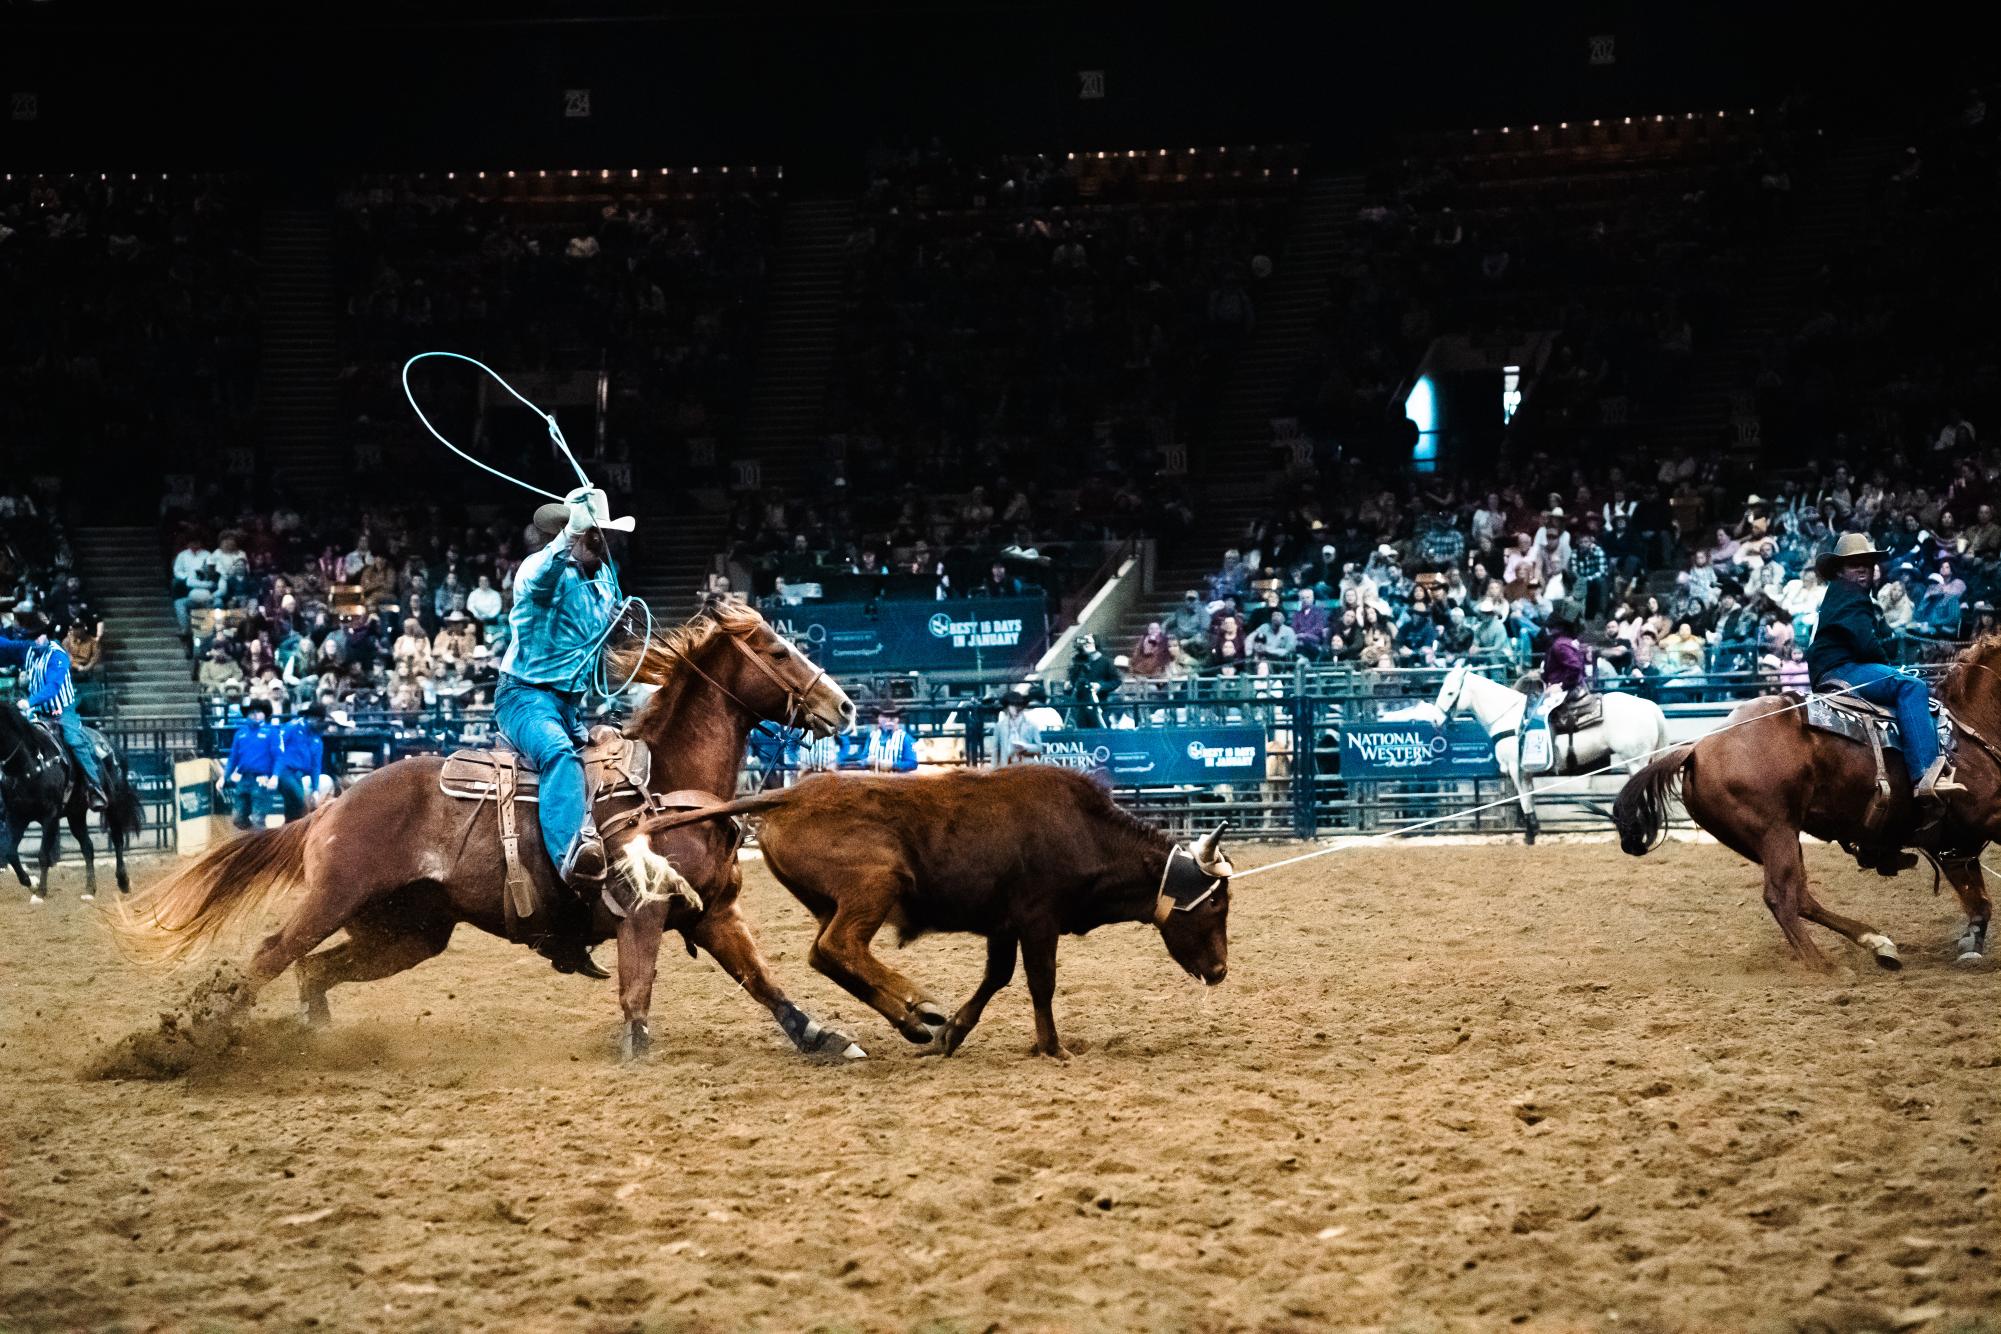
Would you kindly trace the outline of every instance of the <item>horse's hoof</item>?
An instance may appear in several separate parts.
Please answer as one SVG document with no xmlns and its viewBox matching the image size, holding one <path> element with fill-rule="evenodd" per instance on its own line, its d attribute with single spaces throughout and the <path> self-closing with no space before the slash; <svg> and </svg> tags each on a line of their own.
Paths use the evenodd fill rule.
<svg viewBox="0 0 2001 1334">
<path fill-rule="evenodd" d="M 87 890 L 79 895 L 79 902 L 95 902 L 95 893 Z"/>
<path fill-rule="evenodd" d="M 1976 964 L 1984 962 L 1985 958 L 1984 954 L 1977 950 L 1967 949 L 1958 954 L 1956 961 L 1961 964 Z"/>
<path fill-rule="evenodd" d="M 651 1045 L 650 1032 L 644 1024 L 628 1024 L 621 1036 L 620 1053 L 621 1061 L 628 1064 L 637 1063 L 647 1058 Z"/>
<path fill-rule="evenodd" d="M 46 900 L 44 896 L 38 893 L 35 893 L 30 896 L 29 902 L 30 906 L 39 906 L 44 904 Z"/>
<path fill-rule="evenodd" d="M 1888 937 L 1878 934 L 1869 934 L 1861 937 L 1858 943 L 1865 945 L 1871 949 L 1879 966 L 1887 970 L 1899 970 L 1903 965 L 1896 946 Z"/>
</svg>

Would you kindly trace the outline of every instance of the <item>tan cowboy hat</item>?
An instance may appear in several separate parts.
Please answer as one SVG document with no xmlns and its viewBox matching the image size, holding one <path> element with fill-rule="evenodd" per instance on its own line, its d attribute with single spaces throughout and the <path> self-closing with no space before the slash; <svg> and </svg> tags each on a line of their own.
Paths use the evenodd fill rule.
<svg viewBox="0 0 2001 1334">
<path fill-rule="evenodd" d="M 1815 564 L 1816 572 L 1824 578 L 1829 577 L 1836 568 L 1852 561 L 1879 560 L 1889 553 L 1874 547 L 1870 538 L 1865 533 L 1849 532 L 1841 535 L 1834 549 L 1818 558 Z"/>
</svg>

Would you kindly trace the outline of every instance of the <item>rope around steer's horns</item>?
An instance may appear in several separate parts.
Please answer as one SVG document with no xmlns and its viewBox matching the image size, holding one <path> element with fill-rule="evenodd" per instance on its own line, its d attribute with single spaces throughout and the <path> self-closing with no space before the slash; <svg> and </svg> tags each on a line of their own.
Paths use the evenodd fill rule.
<svg viewBox="0 0 2001 1334">
<path fill-rule="evenodd" d="M 471 364 L 488 375 L 517 400 L 544 420 L 551 440 L 569 463 L 582 487 L 595 488 L 569 448 L 554 414 L 543 410 L 519 392 L 491 367 L 473 357 L 446 351 L 427 351 L 412 356 L 404 365 L 401 379 L 407 398 L 425 428 L 452 452 L 490 474 L 558 503 L 566 503 L 566 497 L 543 489 L 495 468 L 461 449 L 435 428 L 418 403 L 410 383 L 410 370 L 418 361 L 434 357 L 455 359 Z"/>
<path fill-rule="evenodd" d="M 1433 817 L 1375 835 L 1320 848 L 1288 858 L 1236 872 L 1231 883 L 1271 871 L 1342 851 L 1383 842 L 1435 826 L 1500 808 L 1520 804 L 1520 790 L 1516 794 L 1459 811 Z M 1627 761 L 1610 762 L 1594 770 L 1561 778 L 1533 790 L 1536 794 L 1558 791 L 1571 784 L 1583 782 L 1603 775 L 1623 765 L 1638 764 L 1693 742 L 1677 742 L 1642 753 Z M 1853 693 L 1861 687 L 1847 686 L 1840 690 L 1811 692 L 1798 703 L 1715 728 L 1696 740 L 1807 707 L 1813 699 L 1835 697 Z M 1923 664 L 1919 670 L 1942 670 L 1938 664 Z"/>
</svg>

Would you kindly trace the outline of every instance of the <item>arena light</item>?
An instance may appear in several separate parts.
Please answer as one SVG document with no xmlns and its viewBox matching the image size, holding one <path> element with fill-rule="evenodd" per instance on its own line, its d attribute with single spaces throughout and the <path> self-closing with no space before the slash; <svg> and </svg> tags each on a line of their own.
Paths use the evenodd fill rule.
<svg viewBox="0 0 2001 1334">
<path fill-rule="evenodd" d="M 1601 121 L 1597 119 L 1593 119 L 1592 126 L 1596 128 L 1601 126 Z"/>
<path fill-rule="evenodd" d="M 1165 147 L 1159 150 L 1158 156 L 1164 158 L 1168 156 L 1169 152 Z"/>
<path fill-rule="evenodd" d="M 1510 127 L 1504 125 L 1500 130 L 1500 134 L 1506 135 L 1510 133 Z"/>
<path fill-rule="evenodd" d="M 570 173 L 571 177 L 574 179 L 578 177 L 580 173 L 579 169 L 572 169 Z"/>
<path fill-rule="evenodd" d="M 632 179 L 636 179 L 640 177 L 640 173 L 639 169 L 630 169 L 630 176 Z"/>
<path fill-rule="evenodd" d="M 449 171 L 445 174 L 445 178 L 449 181 L 455 180 L 455 173 Z"/>
<path fill-rule="evenodd" d="M 601 169 L 600 174 L 600 180 L 608 180 L 610 174 L 609 169 Z"/>
<path fill-rule="evenodd" d="M 1747 114 L 1751 116 L 1755 116 L 1758 110 L 1754 107 L 1748 109 Z"/>
<path fill-rule="evenodd" d="M 1074 161 L 1076 157 L 1075 151 L 1069 151 L 1066 156 L 1067 160 Z"/>
<path fill-rule="evenodd" d="M 1632 124 L 1632 118 L 1628 116 L 1624 118 L 1624 124 L 1628 125 Z"/>
<path fill-rule="evenodd" d="M 482 170 L 477 173 L 477 178 L 483 181 L 486 177 L 486 173 Z"/>
<path fill-rule="evenodd" d="M 728 174 L 730 169 L 728 165 L 724 165 L 720 168 L 721 174 Z"/>
<path fill-rule="evenodd" d="M 1531 129 L 1531 133 L 1539 133 L 1540 129 L 1539 124 L 1532 124 Z"/>
<path fill-rule="evenodd" d="M 516 178 L 516 172 L 510 169 L 507 173 L 507 178 L 511 180 Z"/>
<path fill-rule="evenodd" d="M 1099 150 L 1096 155 L 1098 160 L 1103 160 L 1107 157 L 1105 151 Z"/>
<path fill-rule="evenodd" d="M 1126 153 L 1127 158 L 1130 159 L 1136 158 L 1137 154 L 1135 150 L 1128 149 Z"/>
</svg>

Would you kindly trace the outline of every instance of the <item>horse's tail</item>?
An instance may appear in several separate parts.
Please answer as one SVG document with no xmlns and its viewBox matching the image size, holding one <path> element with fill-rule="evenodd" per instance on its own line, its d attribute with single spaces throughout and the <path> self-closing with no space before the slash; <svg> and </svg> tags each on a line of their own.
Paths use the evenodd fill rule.
<svg viewBox="0 0 2001 1334">
<path fill-rule="evenodd" d="M 129 954 L 146 962 L 169 964 L 199 956 L 219 935 L 259 913 L 279 892 L 295 884 L 304 872 L 305 848 L 314 819 L 310 817 L 273 830 L 261 830 L 241 835 L 210 851 L 175 875 L 124 903 L 113 919 L 115 935 Z"/>
<path fill-rule="evenodd" d="M 123 850 L 144 827 L 144 812 L 138 791 L 123 763 L 117 762 L 114 769 L 114 781 L 109 785 L 108 806 L 105 816 L 108 829 L 115 846 Z"/>
<path fill-rule="evenodd" d="M 1643 856 L 1659 845 L 1665 833 L 1668 817 L 1668 807 L 1678 791 L 1684 769 L 1694 751 L 1694 743 L 1674 747 L 1652 760 L 1629 779 L 1613 803 L 1613 818 L 1619 832 L 1622 849 L 1630 855 Z"/>
<path fill-rule="evenodd" d="M 765 812 L 789 803 L 798 789 L 775 789 L 719 805 L 680 811 L 649 817 L 640 825 L 643 835 L 713 819 Z"/>
</svg>

